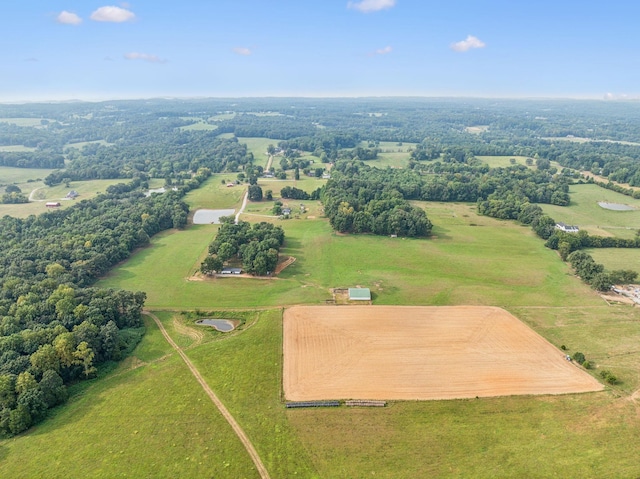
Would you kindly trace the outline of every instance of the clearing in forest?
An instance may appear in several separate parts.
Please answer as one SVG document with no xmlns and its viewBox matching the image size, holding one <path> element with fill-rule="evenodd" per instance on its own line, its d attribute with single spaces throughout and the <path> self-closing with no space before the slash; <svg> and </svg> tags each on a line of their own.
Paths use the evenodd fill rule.
<svg viewBox="0 0 640 479">
<path fill-rule="evenodd" d="M 286 400 L 355 399 L 426 400 L 533 394 L 561 394 L 602 390 L 603 385 L 574 363 L 567 361 L 563 353 L 507 311 L 496 307 L 468 306 L 433 307 L 363 306 L 338 307 L 334 306 L 296 306 L 284 311 L 284 366 L 283 383 Z"/>
</svg>

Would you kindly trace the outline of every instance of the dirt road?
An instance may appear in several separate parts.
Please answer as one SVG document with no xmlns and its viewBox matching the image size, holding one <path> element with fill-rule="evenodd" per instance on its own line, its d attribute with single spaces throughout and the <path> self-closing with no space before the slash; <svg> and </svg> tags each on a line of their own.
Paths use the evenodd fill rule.
<svg viewBox="0 0 640 479">
<path fill-rule="evenodd" d="M 267 470 L 250 440 L 228 410 L 211 389 L 195 367 L 186 355 L 172 339 L 158 318 L 151 312 L 145 311 L 145 314 L 149 315 L 155 322 L 169 344 L 176 350 L 211 400 L 216 406 L 220 412 L 230 425 L 243 444 L 254 463 L 262 479 L 271 479 Z"/>
</svg>

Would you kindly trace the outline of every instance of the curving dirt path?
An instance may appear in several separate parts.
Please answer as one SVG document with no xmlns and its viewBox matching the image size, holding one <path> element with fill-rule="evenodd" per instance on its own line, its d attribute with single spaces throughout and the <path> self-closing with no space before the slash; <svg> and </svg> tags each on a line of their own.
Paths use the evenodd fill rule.
<svg viewBox="0 0 640 479">
<path fill-rule="evenodd" d="M 238 224 L 240 215 L 243 213 L 245 208 L 247 204 L 248 198 L 248 191 L 247 191 L 244 196 L 244 197 L 241 208 L 240 209 L 236 215 L 235 218 L 235 224 Z"/>
<path fill-rule="evenodd" d="M 259 474 L 262 479 L 271 479 L 267 470 L 250 440 L 241 427 L 236 421 L 220 400 L 211 389 L 187 356 L 171 338 L 158 318 L 152 312 L 146 311 L 143 313 L 150 316 L 155 322 L 168 343 L 176 350 L 206 393 L 232 428 L 245 447 L 245 448 L 253 461 Z"/>
<path fill-rule="evenodd" d="M 38 187 L 31 191 L 31 192 L 28 198 L 30 202 L 36 201 L 40 201 L 41 202 L 46 200 L 37 200 L 34 198 L 34 194 L 39 190 L 45 188 L 43 187 Z"/>
</svg>

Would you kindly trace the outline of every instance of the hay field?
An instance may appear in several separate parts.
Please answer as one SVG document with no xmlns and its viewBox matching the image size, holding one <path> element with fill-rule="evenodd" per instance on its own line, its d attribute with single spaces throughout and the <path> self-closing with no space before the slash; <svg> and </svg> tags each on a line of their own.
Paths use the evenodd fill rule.
<svg viewBox="0 0 640 479">
<path fill-rule="evenodd" d="M 498 307 L 464 306 L 432 307 L 355 306 L 345 307 L 326 306 L 312 307 L 296 306 L 286 310 L 284 317 L 284 352 L 283 385 L 286 399 L 292 400 L 349 399 L 425 400 L 533 394 L 560 394 L 602 390 L 602 385 L 578 366 L 566 360 L 563 353 L 508 312 Z"/>
</svg>

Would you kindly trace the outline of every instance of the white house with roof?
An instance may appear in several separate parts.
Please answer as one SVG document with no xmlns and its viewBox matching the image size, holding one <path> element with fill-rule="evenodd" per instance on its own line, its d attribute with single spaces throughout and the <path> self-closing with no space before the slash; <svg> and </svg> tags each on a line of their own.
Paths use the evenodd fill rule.
<svg viewBox="0 0 640 479">
<path fill-rule="evenodd" d="M 555 228 L 568 233 L 576 233 L 579 231 L 579 227 L 574 225 L 568 225 L 562 222 L 558 222 L 557 224 L 556 222 Z"/>
</svg>

